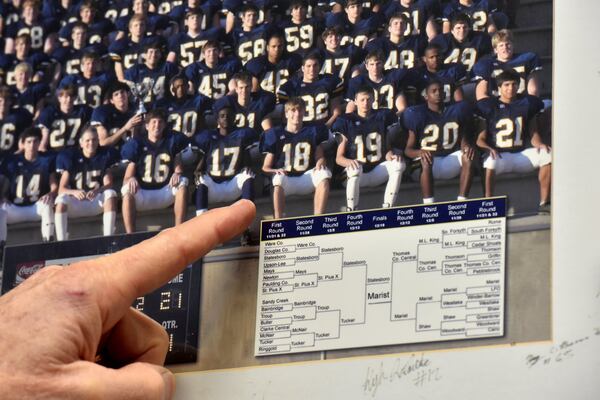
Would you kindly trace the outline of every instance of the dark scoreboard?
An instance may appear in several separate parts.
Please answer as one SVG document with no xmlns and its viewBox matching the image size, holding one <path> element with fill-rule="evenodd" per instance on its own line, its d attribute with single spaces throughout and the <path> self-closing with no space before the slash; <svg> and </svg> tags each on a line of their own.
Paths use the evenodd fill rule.
<svg viewBox="0 0 600 400">
<path fill-rule="evenodd" d="M 199 334 L 200 292 L 202 259 L 187 267 L 162 287 L 136 300 L 132 306 L 152 318 L 163 326 L 169 335 L 169 349 L 166 360 L 166 364 L 196 362 Z M 48 265 L 67 264 L 84 259 L 106 255 L 134 245 L 157 234 L 157 232 L 142 232 L 133 234 L 90 238 L 69 241 L 11 246 L 5 247 L 4 263 L 2 278 L 2 294 L 6 293 L 38 270 Z"/>
</svg>

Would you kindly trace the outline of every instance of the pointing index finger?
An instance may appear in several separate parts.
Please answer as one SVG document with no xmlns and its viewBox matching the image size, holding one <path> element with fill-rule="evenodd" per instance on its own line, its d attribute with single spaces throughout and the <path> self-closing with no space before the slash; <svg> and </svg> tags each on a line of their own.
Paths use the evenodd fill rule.
<svg viewBox="0 0 600 400">
<path fill-rule="evenodd" d="M 93 268 L 89 264 L 73 265 L 74 269 L 83 268 L 82 272 L 92 280 L 93 289 L 97 294 L 100 307 L 103 312 L 124 312 L 135 299 L 163 285 L 186 266 L 205 255 L 215 246 L 239 234 L 249 226 L 255 216 L 255 207 L 251 201 L 242 200 L 231 206 L 213 210 L 173 228 L 167 230 L 139 244 L 106 257 L 94 260 Z"/>
</svg>

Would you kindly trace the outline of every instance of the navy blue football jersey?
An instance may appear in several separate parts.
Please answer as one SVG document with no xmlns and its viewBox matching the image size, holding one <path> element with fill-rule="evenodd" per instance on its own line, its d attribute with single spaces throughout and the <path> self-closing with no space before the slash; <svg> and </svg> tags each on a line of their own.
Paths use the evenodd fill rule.
<svg viewBox="0 0 600 400">
<path fill-rule="evenodd" d="M 371 80 L 367 74 L 362 74 L 350 79 L 346 93 L 346 99 L 353 102 L 357 90 L 362 86 L 367 86 L 372 87 L 375 95 L 373 105 L 373 109 L 386 108 L 395 111 L 395 99 L 409 86 L 414 85 L 413 78 L 406 68 L 396 68 L 386 72 L 380 82 L 375 82 Z"/>
<path fill-rule="evenodd" d="M 435 37 L 431 43 L 439 45 L 444 59 L 444 64 L 458 63 L 462 63 L 469 72 L 478 60 L 492 52 L 491 37 L 485 32 L 481 32 L 471 31 L 465 41 L 461 43 L 457 41 L 451 33 L 441 34 Z"/>
<path fill-rule="evenodd" d="M 33 119 L 32 114 L 24 108 L 13 108 L 7 116 L 0 120 L 0 153 L 3 157 L 14 152 L 18 149 L 18 138 L 21 132 L 32 125 Z"/>
<path fill-rule="evenodd" d="M 15 54 L 0 54 L 0 78 L 5 85 L 13 85 L 16 83 L 14 75 L 14 68 L 23 61 L 18 59 Z M 28 63 L 33 68 L 33 74 L 42 73 L 52 64 L 52 60 L 47 54 L 40 52 L 39 52 L 28 55 L 24 61 Z"/>
<path fill-rule="evenodd" d="M 315 17 L 304 20 L 301 24 L 296 24 L 291 21 L 291 18 L 284 21 L 279 25 L 280 29 L 284 32 L 286 43 L 286 50 L 290 53 L 305 54 L 316 46 L 321 33 L 321 28 L 323 25 L 323 21 Z"/>
<path fill-rule="evenodd" d="M 35 108 L 39 101 L 43 99 L 50 93 L 50 89 L 48 85 L 44 83 L 30 83 L 28 87 L 22 92 L 17 89 L 16 86 L 9 86 L 13 95 L 14 100 L 12 104 L 16 104 L 19 106 L 24 108 L 32 114 L 35 112 Z"/>
<path fill-rule="evenodd" d="M 212 28 L 201 32 L 201 33 L 195 37 L 190 36 L 188 32 L 181 32 L 174 36 L 169 41 L 169 50 L 177 55 L 177 61 L 179 66 L 184 68 L 202 59 L 202 48 L 208 40 L 217 40 L 223 45 L 225 44 L 227 39 L 222 28 Z"/>
<path fill-rule="evenodd" d="M 81 57 L 88 52 L 93 52 L 100 56 L 107 54 L 107 48 L 102 44 L 94 44 L 78 50 L 69 46 L 58 47 L 52 54 L 52 59 L 63 66 L 63 75 L 75 74 L 81 72 L 80 67 Z"/>
<path fill-rule="evenodd" d="M 529 146 L 529 124 L 532 118 L 544 108 L 543 103 L 537 96 L 525 95 L 514 100 L 510 103 L 505 103 L 494 97 L 484 98 L 476 103 L 478 114 L 486 120 L 487 134 L 487 140 L 490 145 L 501 151 L 515 152 L 520 151 Z"/>
<path fill-rule="evenodd" d="M 340 46 L 335 52 L 331 52 L 326 49 L 320 50 L 319 54 L 322 61 L 321 74 L 329 74 L 338 76 L 345 85 L 350 78 L 352 67 L 360 63 L 364 58 L 365 54 L 362 48 L 360 48 L 352 44 L 344 46 Z"/>
<path fill-rule="evenodd" d="M 33 161 L 26 160 L 23 154 L 17 154 L 7 159 L 3 165 L 3 174 L 10 179 L 9 199 L 12 204 L 19 206 L 28 206 L 37 202 L 39 198 L 47 194 L 50 190 L 50 176 L 55 170 L 55 156 L 52 154 L 47 154 L 39 153 L 37 158 Z"/>
<path fill-rule="evenodd" d="M 541 63 L 537 55 L 531 52 L 526 53 L 515 54 L 512 59 L 507 62 L 500 61 L 492 55 L 485 57 L 475 64 L 472 71 L 474 80 L 486 80 L 489 82 L 488 91 L 491 94 L 497 94 L 497 85 L 494 78 L 502 72 L 508 70 L 514 70 L 522 77 L 519 85 L 518 92 L 520 94 L 524 93 L 527 88 L 526 82 L 532 73 L 542 69 Z"/>
<path fill-rule="evenodd" d="M 201 128 L 201 122 L 206 114 L 210 112 L 212 104 L 212 100 L 206 96 L 200 95 L 188 96 L 183 99 L 166 98 L 156 103 L 156 107 L 166 110 L 169 129 L 175 133 L 181 133 L 188 137 L 191 137 L 197 134 Z"/>
<path fill-rule="evenodd" d="M 115 28 L 112 22 L 108 19 L 100 17 L 96 17 L 94 22 L 93 20 L 91 24 L 87 25 L 87 45 L 99 44 L 104 42 L 104 40 Z M 72 30 L 76 22 L 70 22 L 63 26 L 58 33 L 60 41 L 67 43 L 71 41 Z"/>
<path fill-rule="evenodd" d="M 234 49 L 235 54 L 242 63 L 245 64 L 252 59 L 265 54 L 266 48 L 266 39 L 272 27 L 266 24 L 262 24 L 247 32 L 240 28 L 234 29 L 231 33 L 231 39 Z"/>
<path fill-rule="evenodd" d="M 238 59 L 232 57 L 228 59 L 220 61 L 214 68 L 209 68 L 204 61 L 197 62 L 189 65 L 184 72 L 189 81 L 193 82 L 197 89 L 198 93 L 215 100 L 223 96 L 229 91 L 228 84 L 233 75 L 241 69 L 241 65 Z"/>
<path fill-rule="evenodd" d="M 302 77 L 297 77 L 290 80 L 280 87 L 278 94 L 279 101 L 284 103 L 291 97 L 300 97 L 304 100 L 306 112 L 303 121 L 306 123 L 325 122 L 330 116 L 330 110 L 331 100 L 341 94 L 343 90 L 342 82 L 338 77 L 330 75 L 321 75 L 317 81 L 310 83 L 303 82 Z"/>
<path fill-rule="evenodd" d="M 168 184 L 175 167 L 175 159 L 178 153 L 182 151 L 188 144 L 188 139 L 183 135 L 169 133 L 155 144 L 148 140 L 147 136 L 133 138 L 124 144 L 121 150 L 121 158 L 126 162 L 131 162 L 135 163 L 136 177 L 142 189 L 158 189 L 163 187 Z"/>
<path fill-rule="evenodd" d="M 238 128 L 249 128 L 254 129 L 260 132 L 262 131 L 261 123 L 265 117 L 275 109 L 275 96 L 271 93 L 261 90 L 262 91 L 250 93 L 250 103 L 245 107 L 243 107 L 237 102 L 237 94 L 225 96 L 218 100 L 215 104 L 215 109 L 220 109 L 222 104 L 226 104 L 234 110 L 235 114 L 235 123 Z"/>
<path fill-rule="evenodd" d="M 342 33 L 341 45 L 343 45 L 351 43 L 360 48 L 364 48 L 368 40 L 380 30 L 384 22 L 381 14 L 364 11 L 360 19 L 354 24 L 350 22 L 345 12 L 329 14 L 326 20 L 326 27 L 338 27 Z"/>
<path fill-rule="evenodd" d="M 164 30 L 168 28 L 171 21 L 169 17 L 165 15 L 162 15 L 151 12 L 147 12 L 145 20 L 146 20 L 146 32 L 155 32 Z M 114 23 L 117 30 L 124 32 L 128 32 L 128 25 L 131 18 L 134 14 L 129 14 L 124 16 L 117 18 Z"/>
<path fill-rule="evenodd" d="M 315 153 L 318 146 L 329 138 L 329 134 L 327 128 L 322 123 L 309 126 L 304 126 L 299 132 L 295 133 L 288 132 L 284 127 L 277 127 L 266 131 L 260 148 L 262 153 L 272 153 L 275 157 L 275 161 L 272 168 L 285 170 L 289 176 L 298 176 L 315 167 Z"/>
<path fill-rule="evenodd" d="M 148 44 L 161 40 L 156 36 L 147 36 L 138 43 L 133 42 L 129 37 L 125 37 L 114 42 L 109 45 L 108 52 L 113 61 L 122 63 L 125 69 L 130 68 L 136 64 L 143 63 L 144 59 L 143 60 L 144 47 Z"/>
<path fill-rule="evenodd" d="M 104 8 L 104 17 L 115 23 L 118 18 L 128 15 L 131 13 L 132 0 L 108 0 L 106 5 Z"/>
<path fill-rule="evenodd" d="M 411 24 L 407 26 L 403 36 L 420 34 L 421 35 L 426 35 L 426 26 L 427 22 L 430 18 L 435 17 L 431 9 L 426 8 L 420 1 L 413 1 L 411 5 L 407 7 L 402 6 L 401 1 L 390 1 L 384 9 L 384 13 L 387 21 L 393 14 L 401 13 L 407 16 L 411 22 Z"/>
<path fill-rule="evenodd" d="M 428 71 L 425 66 L 415 68 L 411 70 L 412 78 L 418 93 L 422 98 L 425 94 L 425 90 L 428 83 L 433 79 L 440 81 L 443 85 L 443 87 L 445 96 L 444 103 L 450 103 L 454 101 L 453 94 L 455 90 L 467 81 L 468 75 L 465 66 L 462 64 L 457 63 L 455 64 L 443 64 L 440 70 L 436 73 Z"/>
<path fill-rule="evenodd" d="M 282 84 L 283 84 L 300 69 L 302 62 L 301 55 L 294 53 L 284 54 L 277 64 L 270 63 L 266 55 L 254 58 L 245 65 L 246 70 L 259 81 L 260 87 L 266 91 L 271 93 L 276 94 Z"/>
<path fill-rule="evenodd" d="M 219 134 L 218 129 L 203 131 L 193 138 L 193 145 L 202 150 L 205 154 L 204 160 L 206 173 L 210 175 L 213 180 L 220 182 L 230 179 L 240 172 L 244 167 L 250 167 L 250 160 L 248 154 L 248 148 L 257 142 L 259 138 L 257 131 L 249 128 L 238 128 L 224 136 Z"/>
<path fill-rule="evenodd" d="M 179 23 L 181 32 L 185 31 L 185 16 L 187 11 L 191 9 L 189 2 L 180 0 L 175 2 L 168 0 L 163 0 L 158 2 L 157 11 L 160 14 L 168 14 L 172 21 Z M 202 11 L 201 29 L 204 31 L 211 28 L 214 16 L 221 11 L 221 0 L 203 0 L 201 1 L 195 1 L 196 7 Z"/>
<path fill-rule="evenodd" d="M 371 110 L 370 115 L 365 118 L 361 117 L 355 112 L 345 114 L 336 119 L 332 127 L 332 132 L 344 135 L 348 141 L 345 148 L 344 156 L 349 159 L 358 160 L 363 166 L 363 171 L 368 172 L 380 163 L 384 161 L 388 149 L 386 145 L 387 139 L 386 137 L 387 127 L 396 122 L 397 118 L 394 113 L 387 109 Z"/>
<path fill-rule="evenodd" d="M 56 162 L 56 169 L 60 174 L 64 171 L 69 171 L 69 187 L 73 189 L 89 191 L 103 186 L 103 178 L 109 168 L 118 163 L 120 159 L 118 152 L 113 148 L 99 147 L 93 157 L 85 157 L 81 149 L 67 149 L 60 152 L 57 157 Z"/>
<path fill-rule="evenodd" d="M 427 40 L 421 36 L 417 35 L 410 35 L 403 38 L 401 42 L 397 44 L 390 41 L 388 37 L 381 37 L 372 41 L 367 43 L 365 50 L 366 54 L 378 50 L 387 56 L 384 65 L 385 70 L 396 68 L 413 68 L 418 64 L 418 60 L 423 56 L 425 47 L 427 46 Z"/>
<path fill-rule="evenodd" d="M 113 134 L 126 124 L 128 120 L 134 116 L 135 112 L 133 108 L 129 107 L 128 111 L 124 113 L 118 111 L 111 103 L 106 105 L 102 105 L 93 110 L 90 124 L 94 126 L 102 125 L 107 131 L 109 136 Z"/>
<path fill-rule="evenodd" d="M 422 104 L 410 107 L 403 113 L 403 125 L 408 129 L 415 133 L 417 148 L 429 151 L 436 156 L 444 156 L 458 150 L 460 147 L 461 140 L 466 140 L 470 143 L 473 143 L 472 133 L 473 111 L 467 102 L 462 101 L 445 106 L 440 113 L 430 110 L 426 104 Z"/>
<path fill-rule="evenodd" d="M 36 124 L 39 127 L 49 129 L 49 138 L 48 143 L 49 149 L 57 151 L 67 147 L 77 145 L 79 137 L 83 129 L 90 119 L 92 113 L 92 109 L 86 105 L 75 105 L 72 111 L 68 115 L 61 112 L 58 106 L 52 105 L 42 110 Z"/>
<path fill-rule="evenodd" d="M 473 31 L 486 31 L 487 27 L 490 22 L 490 14 L 497 11 L 497 5 L 495 0 L 475 0 L 471 6 L 460 4 L 459 0 L 453 0 L 447 4 L 443 11 L 443 21 L 451 21 L 457 14 L 465 14 L 469 16 L 471 20 Z"/>
<path fill-rule="evenodd" d="M 105 73 L 96 75 L 87 80 L 81 73 L 64 76 L 59 85 L 59 87 L 63 87 L 67 85 L 75 85 L 77 88 L 78 96 L 75 104 L 85 104 L 93 108 L 97 108 L 102 104 L 102 100 L 105 92 L 109 86 L 116 78 L 112 75 Z"/>
<path fill-rule="evenodd" d="M 6 37 L 15 39 L 18 36 L 24 34 L 29 34 L 31 38 L 31 52 L 39 52 L 43 51 L 44 43 L 49 34 L 58 31 L 59 25 L 56 20 L 52 20 L 40 21 L 31 26 L 26 24 L 22 19 L 6 27 Z"/>
<path fill-rule="evenodd" d="M 145 95 L 140 100 L 149 106 L 154 102 L 165 97 L 165 93 L 172 77 L 176 75 L 179 71 L 178 66 L 170 62 L 164 62 L 152 70 L 145 64 L 137 64 L 133 66 L 125 71 L 125 79 L 131 85 L 135 86 L 137 90 L 141 91 L 141 95 Z"/>
</svg>

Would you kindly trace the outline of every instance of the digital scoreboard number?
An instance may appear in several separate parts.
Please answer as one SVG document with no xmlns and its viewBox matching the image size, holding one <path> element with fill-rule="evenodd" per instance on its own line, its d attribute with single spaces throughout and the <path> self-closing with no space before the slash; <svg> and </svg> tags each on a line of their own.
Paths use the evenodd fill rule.
<svg viewBox="0 0 600 400">
<path fill-rule="evenodd" d="M 165 364 L 196 362 L 197 356 L 199 333 L 200 296 L 201 271 L 202 260 L 188 266 L 164 286 L 142 297 L 137 298 L 132 306 L 152 318 L 164 327 L 169 337 L 169 347 Z M 85 259 L 100 257 L 134 245 L 155 235 L 158 232 L 145 232 L 141 233 L 58 242 L 6 247 L 2 280 L 2 294 L 15 287 L 38 270 L 49 265 L 67 265 Z"/>
<path fill-rule="evenodd" d="M 262 221 L 261 228 L 255 343 L 256 356 L 386 345 L 504 336 L 505 257 L 506 239 L 506 197 L 493 198 L 275 220 Z"/>
</svg>

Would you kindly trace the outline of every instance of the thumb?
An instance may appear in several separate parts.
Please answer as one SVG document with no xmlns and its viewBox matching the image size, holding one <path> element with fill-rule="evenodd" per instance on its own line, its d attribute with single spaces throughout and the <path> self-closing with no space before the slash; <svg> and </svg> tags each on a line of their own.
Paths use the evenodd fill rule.
<svg viewBox="0 0 600 400">
<path fill-rule="evenodd" d="M 107 368 L 91 362 L 81 361 L 69 365 L 74 369 L 65 379 L 69 379 L 66 385 L 72 388 L 71 392 L 74 399 L 144 400 L 171 400 L 175 390 L 175 380 L 173 374 L 166 368 L 152 364 L 139 362 L 129 364 L 119 369 Z"/>
</svg>

